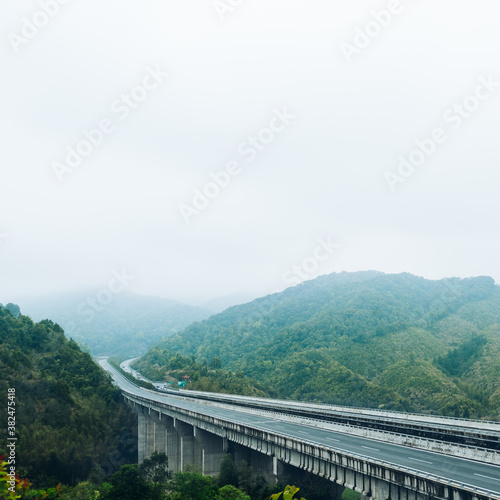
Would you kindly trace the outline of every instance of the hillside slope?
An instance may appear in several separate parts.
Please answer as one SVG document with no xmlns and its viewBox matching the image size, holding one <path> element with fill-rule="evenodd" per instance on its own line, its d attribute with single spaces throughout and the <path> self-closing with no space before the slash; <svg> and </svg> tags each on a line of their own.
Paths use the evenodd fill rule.
<svg viewBox="0 0 500 500">
<path fill-rule="evenodd" d="M 244 305 L 233 307 L 200 323 L 195 323 L 180 333 L 163 341 L 141 360 L 141 366 L 154 365 L 158 371 L 173 354 L 194 355 L 200 360 L 220 359 L 224 369 L 239 371 L 274 388 L 283 396 L 363 406 L 381 406 L 419 411 L 430 411 L 460 416 L 495 416 L 499 414 L 498 398 L 500 355 L 498 351 L 500 316 L 500 290 L 489 277 L 432 281 L 406 274 L 390 275 L 374 272 L 330 274 Z M 462 373 L 450 373 L 436 361 L 484 332 L 486 342 L 479 346 L 473 362 Z M 413 374 L 422 369 L 424 377 L 419 380 Z M 411 388 L 421 384 L 430 386 L 419 391 Z"/>
<path fill-rule="evenodd" d="M 59 483 L 72 484 L 86 479 L 95 467 L 103 469 L 105 473 L 110 474 L 124 463 L 130 463 L 137 459 L 137 445 L 133 435 L 136 419 L 120 400 L 120 392 L 113 386 L 104 373 L 92 360 L 89 354 L 83 353 L 74 341 L 67 340 L 62 329 L 48 319 L 36 324 L 25 316 L 14 317 L 10 311 L 0 305 L 0 392 L 5 398 L 0 411 L 1 422 L 7 422 L 7 399 L 8 389 L 15 389 L 15 410 L 17 446 L 17 469 L 20 474 L 39 484 Z M 0 429 L 0 443 L 7 443 L 7 429 L 4 424 Z M 6 452 L 4 447 L 0 455 Z"/>
</svg>

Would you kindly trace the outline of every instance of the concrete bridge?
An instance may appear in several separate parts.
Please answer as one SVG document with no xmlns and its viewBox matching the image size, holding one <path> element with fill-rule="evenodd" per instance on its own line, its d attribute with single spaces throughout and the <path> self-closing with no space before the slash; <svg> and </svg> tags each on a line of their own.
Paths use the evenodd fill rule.
<svg viewBox="0 0 500 500">
<path fill-rule="evenodd" d="M 420 443 L 409 442 L 406 435 L 399 435 L 399 441 L 390 433 L 368 430 L 362 436 L 324 421 L 277 413 L 268 407 L 264 409 L 235 406 L 223 401 L 195 400 L 188 397 L 165 395 L 137 387 L 121 375 L 103 360 L 101 365 L 109 371 L 120 388 L 125 399 L 138 415 L 139 463 L 156 450 L 167 453 L 172 472 L 182 471 L 187 464 L 197 466 L 206 475 L 217 476 L 223 456 L 230 451 L 237 462 L 244 460 L 269 482 L 288 477 L 298 478 L 313 474 L 329 485 L 330 498 L 339 500 L 345 488 L 359 491 L 363 499 L 384 500 L 500 500 L 500 465 L 499 454 L 495 451 L 424 440 Z M 500 424 L 490 423 L 491 430 L 480 431 L 494 435 L 500 428 Z"/>
</svg>

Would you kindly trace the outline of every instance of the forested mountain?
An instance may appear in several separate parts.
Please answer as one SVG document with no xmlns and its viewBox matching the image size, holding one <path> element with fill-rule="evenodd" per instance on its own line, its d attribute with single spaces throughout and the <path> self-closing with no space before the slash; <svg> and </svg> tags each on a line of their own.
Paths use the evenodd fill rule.
<svg viewBox="0 0 500 500">
<path fill-rule="evenodd" d="M 89 290 L 74 293 L 27 299 L 17 299 L 23 311 L 35 321 L 49 318 L 61 325 L 67 335 L 79 343 L 88 346 L 93 355 L 114 355 L 125 356 L 142 354 L 150 347 L 162 339 L 179 331 L 196 321 L 207 318 L 212 313 L 208 310 L 157 297 L 145 296 L 126 291 L 116 294 Z"/>
<path fill-rule="evenodd" d="M 238 371 L 273 388 L 283 397 L 343 404 L 434 412 L 459 416 L 498 416 L 500 411 L 500 288 L 488 277 L 431 281 L 408 274 L 388 275 L 376 272 L 330 274 L 240 306 L 235 306 L 202 322 L 195 323 L 180 333 L 161 342 L 142 358 L 140 366 L 155 369 L 157 374 L 168 371 L 169 360 L 177 353 L 195 357 L 201 362 L 219 358 L 224 369 Z"/>
<path fill-rule="evenodd" d="M 5 398 L 0 411 L 0 443 L 3 443 L 0 455 L 4 454 L 7 441 L 7 395 L 15 394 L 15 435 L 18 439 L 16 449 L 16 465 L 18 473 L 36 484 L 55 485 L 60 481 L 66 484 L 72 484 L 86 479 L 93 470 L 98 474 L 110 474 L 122 464 L 137 460 L 137 443 L 133 435 L 136 419 L 120 401 L 120 391 L 113 387 L 104 373 L 92 360 L 89 354 L 82 352 L 76 343 L 66 338 L 62 329 L 51 321 L 44 320 L 36 324 L 27 316 L 14 317 L 11 311 L 17 315 L 20 310 L 9 304 L 7 309 L 0 305 L 0 392 Z"/>
</svg>

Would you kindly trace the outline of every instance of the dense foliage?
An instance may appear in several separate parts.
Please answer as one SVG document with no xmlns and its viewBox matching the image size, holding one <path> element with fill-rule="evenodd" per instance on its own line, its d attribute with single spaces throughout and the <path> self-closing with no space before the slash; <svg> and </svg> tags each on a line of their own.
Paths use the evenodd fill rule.
<svg viewBox="0 0 500 500">
<path fill-rule="evenodd" d="M 294 499 L 296 494 L 299 492 L 300 488 L 293 486 L 288 485 L 283 492 L 280 492 L 275 494 L 270 497 L 270 500 L 292 500 Z M 305 500 L 302 496 L 300 500 Z"/>
<path fill-rule="evenodd" d="M 450 375 L 459 377 L 463 375 L 481 356 L 483 348 L 488 342 L 487 338 L 483 335 L 479 336 L 475 336 L 470 340 L 465 342 L 455 349 L 451 350 L 444 356 L 437 358 L 436 362 L 444 371 Z"/>
<path fill-rule="evenodd" d="M 109 475 L 122 464 L 136 459 L 136 440 L 131 433 L 136 421 L 120 401 L 120 394 L 87 353 L 83 353 L 75 342 L 66 338 L 62 329 L 48 319 L 36 324 L 29 318 L 21 315 L 16 319 L 9 310 L 0 306 L 0 393 L 7 397 L 8 388 L 15 388 L 16 402 L 17 471 L 34 483 L 46 485 L 52 482 L 54 486 L 60 481 L 69 485 L 85 479 L 95 470 L 102 469 Z M 6 443 L 6 426 L 1 426 L 0 431 L 0 443 Z M 2 404 L 1 421 L 6 422 L 6 404 Z"/>
<path fill-rule="evenodd" d="M 23 311 L 35 320 L 49 318 L 61 325 L 68 336 L 89 349 L 94 355 L 119 356 L 139 355 L 163 338 L 173 334 L 186 327 L 193 322 L 206 318 L 210 315 L 210 311 L 161 298 L 140 295 L 126 291 L 111 296 L 110 303 L 100 303 L 97 291 L 84 292 L 44 297 L 33 300 L 24 300 L 21 304 Z"/>
<path fill-rule="evenodd" d="M 237 394 L 260 397 L 267 397 L 278 394 L 273 389 L 244 375 L 241 371 L 233 372 L 221 369 L 221 362 L 217 357 L 209 361 L 196 362 L 196 358 L 173 354 L 157 348 L 152 348 L 146 361 L 141 359 L 132 364 L 135 369 L 152 380 L 171 383 L 173 387 L 177 387 L 177 383 L 188 377 L 186 388 L 193 390 Z"/>
<path fill-rule="evenodd" d="M 374 272 L 330 274 L 246 304 L 233 307 L 204 321 L 195 323 L 180 333 L 164 340 L 141 359 L 141 369 L 160 374 L 169 372 L 172 358 L 179 352 L 183 357 L 193 357 L 201 364 L 208 364 L 216 358 L 225 370 L 241 373 L 272 388 L 282 397 L 361 406 L 380 407 L 423 412 L 428 411 L 457 416 L 496 417 L 500 414 L 500 290 L 489 277 L 432 281 L 406 274 L 390 275 Z"/>
<path fill-rule="evenodd" d="M 266 486 L 257 494 L 252 497 L 234 485 L 227 484 L 220 478 L 204 476 L 195 469 L 187 466 L 185 471 L 172 475 L 168 469 L 168 457 L 163 453 L 154 452 L 152 456 L 144 461 L 141 465 L 131 464 L 124 465 L 116 472 L 112 476 L 108 482 L 83 482 L 73 487 L 59 485 L 55 488 L 50 488 L 46 490 L 39 490 L 31 489 L 22 496 L 27 500 L 34 500 L 38 498 L 76 500 L 223 500 L 263 500 L 269 496 L 270 492 L 278 491 L 279 487 L 273 488 Z"/>
</svg>

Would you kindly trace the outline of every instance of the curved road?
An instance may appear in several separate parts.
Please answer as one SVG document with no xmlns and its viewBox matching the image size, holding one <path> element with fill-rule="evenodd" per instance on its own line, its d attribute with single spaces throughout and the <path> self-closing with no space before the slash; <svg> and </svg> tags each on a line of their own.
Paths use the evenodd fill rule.
<svg viewBox="0 0 500 500">
<path fill-rule="evenodd" d="M 278 434 L 313 443 L 336 450 L 342 450 L 374 460 L 386 462 L 415 471 L 440 477 L 446 480 L 463 484 L 490 492 L 490 496 L 500 499 L 500 467 L 412 448 L 377 441 L 319 428 L 266 416 L 261 416 L 250 413 L 243 408 L 237 409 L 233 406 L 225 406 L 220 403 L 212 404 L 206 401 L 200 402 L 191 401 L 185 396 L 177 396 L 165 395 L 141 388 L 132 383 L 115 370 L 106 360 L 100 360 L 101 366 L 111 374 L 115 382 L 122 391 L 154 401 L 212 416 L 235 423 L 239 423 Z"/>
</svg>

